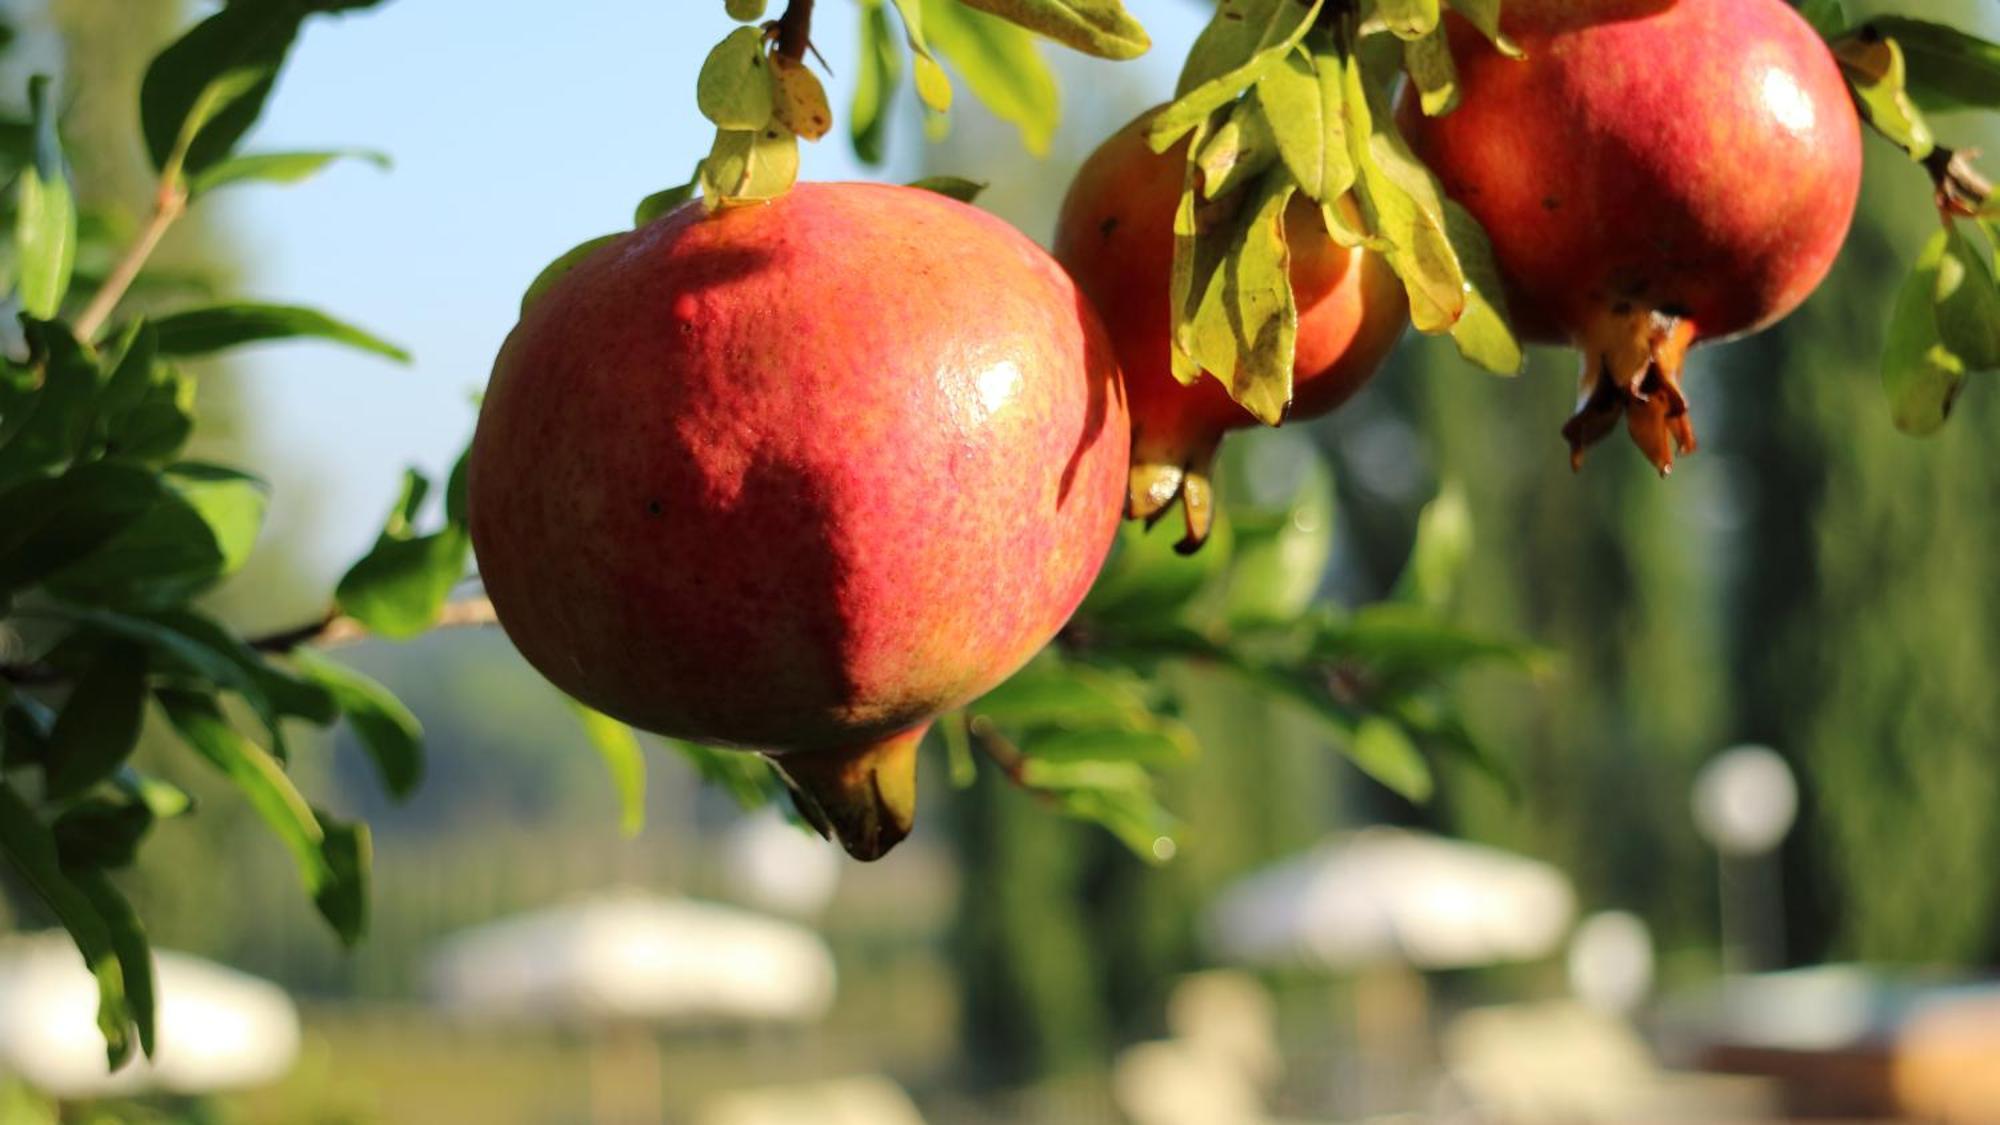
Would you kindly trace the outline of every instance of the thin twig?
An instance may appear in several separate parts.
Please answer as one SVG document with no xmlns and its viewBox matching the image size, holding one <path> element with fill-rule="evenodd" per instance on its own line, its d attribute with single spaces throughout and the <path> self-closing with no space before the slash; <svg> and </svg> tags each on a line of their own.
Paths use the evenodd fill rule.
<svg viewBox="0 0 2000 1125">
<path fill-rule="evenodd" d="M 314 621 L 247 638 L 244 643 L 261 654 L 283 655 L 300 648 L 330 649 L 353 645 L 371 637 L 369 630 L 354 618 L 330 610 Z M 431 630 L 473 628 L 496 624 L 498 620 L 490 600 L 483 595 L 446 603 Z M 22 664 L 0 664 L 0 680 L 20 686 L 38 686 L 62 682 L 67 677 L 58 669 L 40 661 Z"/>
<path fill-rule="evenodd" d="M 74 330 L 78 339 L 88 342 L 96 336 L 139 275 L 171 226 L 186 211 L 187 197 L 185 190 L 172 181 L 162 183 L 157 193 L 153 214 L 139 236 L 118 261 L 75 322 Z"/>
</svg>

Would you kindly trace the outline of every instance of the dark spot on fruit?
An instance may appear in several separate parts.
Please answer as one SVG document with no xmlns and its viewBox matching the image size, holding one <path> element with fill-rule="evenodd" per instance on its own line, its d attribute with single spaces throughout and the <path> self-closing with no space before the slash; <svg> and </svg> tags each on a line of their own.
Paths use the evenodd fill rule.
<svg viewBox="0 0 2000 1125">
<path fill-rule="evenodd" d="M 649 501 L 646 506 L 648 514 L 656 517 L 662 514 L 663 510 L 662 502 L 656 498 Z"/>
<path fill-rule="evenodd" d="M 1619 301 L 1614 305 L 1612 310 L 1614 314 L 1621 316 L 1628 315 L 1632 312 L 1632 304 L 1628 301 Z"/>
<path fill-rule="evenodd" d="M 1557 198 L 1553 196 L 1547 196 L 1541 202 L 1542 207 L 1546 210 L 1552 212 L 1559 210 L 1561 206 L 1561 201 Z"/>
<path fill-rule="evenodd" d="M 1659 310 L 1660 315 L 1666 317 L 1674 319 L 1685 319 L 1691 315 L 1691 311 L 1685 305 L 1670 303 L 1662 306 Z"/>
<path fill-rule="evenodd" d="M 1107 239 L 1115 232 L 1119 225 L 1119 219 L 1115 216 L 1107 216 L 1098 226 L 1101 236 Z"/>
</svg>

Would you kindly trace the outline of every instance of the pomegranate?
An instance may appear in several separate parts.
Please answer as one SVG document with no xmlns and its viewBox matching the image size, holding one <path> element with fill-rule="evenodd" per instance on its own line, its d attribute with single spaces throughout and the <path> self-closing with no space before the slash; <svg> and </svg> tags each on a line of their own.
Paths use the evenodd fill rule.
<svg viewBox="0 0 2000 1125">
<path fill-rule="evenodd" d="M 1450 16 L 1449 38 L 1459 69 L 1461 104 L 1446 117 L 1425 117 L 1407 92 L 1399 115 L 1405 133 L 1445 186 L 1487 228 L 1506 284 L 1516 327 L 1529 339 L 1577 345 L 1585 354 L 1581 404 L 1564 429 L 1574 464 L 1623 417 L 1635 443 L 1663 475 L 1696 442 L 1679 376 L 1691 345 L 1759 330 L 1790 312 L 1819 285 L 1841 247 L 1857 201 L 1861 161 L 1858 117 L 1835 61 L 1809 25 L 1782 0 L 1508 0 L 1502 26 L 1526 54 L 1525 62 L 1504 57 L 1464 19 Z"/>
<path fill-rule="evenodd" d="M 1118 525 L 1129 429 L 1114 356 L 1093 313 L 1058 264 L 1023 235 L 983 212 L 924 190 L 865 184 L 803 184 L 773 202 L 707 214 L 695 203 L 597 248 L 530 302 L 498 357 L 473 442 L 469 482 L 470 526 L 485 585 L 508 636 L 537 670 L 581 702 L 647 731 L 772 755 L 804 814 L 863 860 L 879 856 L 907 833 L 914 808 L 915 750 L 932 718 L 993 688 L 1052 638 L 1090 587 Z"/>
<path fill-rule="evenodd" d="M 1063 203 L 1053 249 L 1104 318 L 1124 373 L 1134 431 L 1126 515 L 1154 522 L 1180 499 L 1188 530 L 1179 547 L 1186 554 L 1200 547 L 1213 523 L 1212 464 L 1221 439 L 1228 430 L 1254 426 L 1258 420 L 1230 398 L 1220 380 L 1207 377 L 1190 386 L 1178 382 L 1171 370 L 1171 280 L 1174 223 L 1186 164 L 1185 142 L 1162 155 L 1152 153 L 1145 138 L 1156 107 L 1106 140 L 1081 167 Z M 1328 413 L 1343 403 L 1370 378 L 1397 342 L 1407 323 L 1407 300 L 1399 280 L 1379 255 L 1332 241 L 1312 200 L 1295 195 L 1285 215 L 1292 281 L 1299 317 L 1294 367 L 1294 398 L 1288 418 L 1301 419 Z"/>
</svg>

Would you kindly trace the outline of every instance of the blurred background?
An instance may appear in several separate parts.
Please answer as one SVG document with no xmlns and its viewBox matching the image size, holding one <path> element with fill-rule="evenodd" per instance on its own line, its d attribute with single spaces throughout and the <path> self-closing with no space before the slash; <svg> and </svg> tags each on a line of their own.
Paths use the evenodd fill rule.
<svg viewBox="0 0 2000 1125">
<path fill-rule="evenodd" d="M 959 790 L 930 767 L 918 834 L 881 864 L 853 866 L 773 813 L 752 814 L 656 749 L 642 834 L 620 835 L 613 787 L 570 711 L 493 632 L 458 632 L 341 653 L 404 697 L 428 731 L 428 779 L 412 801 L 389 805 L 345 736 L 296 753 L 294 768 L 317 803 L 375 825 L 377 884 L 369 940 L 344 953 L 239 803 L 162 826 L 128 886 L 159 947 L 224 965 L 280 987 L 221 976 L 207 1040 L 229 1028 L 269 1058 L 137 1098 L 36 1072 L 5 1028 L 31 1003 L 39 938 L 0 937 L 17 970 L 0 978 L 1 1121 L 83 1121 L 376 1122 L 759 1122 L 1754 1121 L 1800 1116 L 2000 1121 L 2000 988 L 1982 983 L 2000 956 L 2000 518 L 2000 393 L 1975 384 L 1941 437 L 1920 443 L 1893 432 L 1874 366 L 1894 289 L 1932 221 L 1924 178 L 1874 141 L 1862 215 L 1828 285 L 1776 331 L 1696 355 L 1689 380 L 1704 445 L 1663 485 L 1641 459 L 1609 445 L 1572 477 L 1556 431 L 1573 398 L 1573 356 L 1540 353 L 1517 381 L 1482 375 L 1441 342 L 1411 337 L 1364 395 L 1325 424 L 1237 439 L 1226 472 L 1237 522 L 1276 521 L 1303 543 L 1276 572 L 1222 581 L 1289 583 L 1345 607 L 1382 599 L 1405 567 L 1425 504 L 1450 489 L 1472 530 L 1448 606 L 1454 623 L 1540 645 L 1548 667 L 1471 674 L 1457 700 L 1511 784 L 1458 760 L 1435 761 L 1434 793 L 1417 804 L 1351 765 L 1320 727 L 1193 663 L 1160 666 L 1203 752 L 1167 775 L 1161 798 L 1186 827 L 1146 862 L 1102 829 L 1061 818 L 995 777 Z M 415 352 L 411 370 L 305 344 L 261 348 L 203 375 L 203 449 L 268 477 L 277 497 L 259 556 L 213 603 L 248 632 L 310 619 L 341 569 L 373 539 L 405 463 L 442 475 L 471 431 L 475 396 L 527 282 L 558 252 L 626 222 L 634 200 L 685 178 L 707 142 L 690 94 L 699 59 L 731 25 L 712 1 L 399 1 L 309 28 L 253 141 L 266 150 L 352 144 L 387 151 L 393 171 L 353 163 L 289 191 L 241 191 L 176 231 L 166 262 L 251 297 L 331 308 Z M 1043 157 L 965 97 L 947 138 L 927 144 L 913 99 L 894 118 L 886 168 L 861 169 L 838 133 L 805 152 L 808 178 L 966 176 L 992 185 L 980 202 L 1045 241 L 1070 172 L 1099 138 L 1166 95 L 1205 9 L 1186 0 L 1140 0 L 1156 49 L 1124 66 L 1049 51 L 1064 84 L 1064 125 Z M 144 62 L 206 8 L 163 0 L 12 0 L 4 90 L 40 69 L 64 74 L 66 134 L 86 203 L 131 226 L 149 201 L 134 109 Z M 850 95 L 858 6 L 824 0 L 815 30 L 837 109 Z M 1927 0 L 1922 14 L 2000 33 L 1991 4 Z M 0 935 L 50 924 L 1 882 Z M 176 756 L 152 765 L 199 796 L 213 784 Z M 1944 120 L 1955 144 L 1990 142 L 1968 122 Z"/>
</svg>

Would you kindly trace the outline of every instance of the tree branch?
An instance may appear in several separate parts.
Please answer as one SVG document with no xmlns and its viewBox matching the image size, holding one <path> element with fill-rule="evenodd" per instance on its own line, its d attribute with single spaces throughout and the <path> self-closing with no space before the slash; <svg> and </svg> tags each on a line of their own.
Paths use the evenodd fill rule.
<svg viewBox="0 0 2000 1125">
<path fill-rule="evenodd" d="M 243 642 L 260 653 L 282 655 L 300 648 L 333 649 L 358 643 L 372 635 L 360 622 L 330 609 L 326 614 L 314 621 L 247 638 Z M 491 600 L 483 595 L 446 603 L 432 630 L 484 627 L 498 622 Z M 37 661 L 23 664 L 0 664 L 0 680 L 19 686 L 39 686 L 63 682 L 67 677 L 63 672 L 45 663 Z"/>
<path fill-rule="evenodd" d="M 139 236 L 114 265 L 104 281 L 75 322 L 74 329 L 77 339 L 88 343 L 97 335 L 141 272 L 171 226 L 186 210 L 187 192 L 172 180 L 161 183 L 150 220 Z"/>
<path fill-rule="evenodd" d="M 814 0 L 790 0 L 783 14 L 776 22 L 776 53 L 795 62 L 803 62 L 805 54 L 810 47 L 810 30 Z"/>
</svg>

